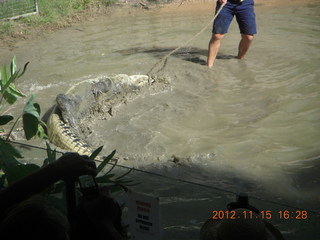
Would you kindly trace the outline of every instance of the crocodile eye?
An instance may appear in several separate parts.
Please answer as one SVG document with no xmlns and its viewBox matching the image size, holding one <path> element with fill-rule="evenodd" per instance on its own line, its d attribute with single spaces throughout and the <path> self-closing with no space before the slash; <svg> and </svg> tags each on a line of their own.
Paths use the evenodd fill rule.
<svg viewBox="0 0 320 240">
<path fill-rule="evenodd" d="M 93 87 L 92 91 L 95 97 L 96 96 L 97 96 L 101 94 L 102 93 L 101 90 L 97 89 L 99 88 Z"/>
</svg>

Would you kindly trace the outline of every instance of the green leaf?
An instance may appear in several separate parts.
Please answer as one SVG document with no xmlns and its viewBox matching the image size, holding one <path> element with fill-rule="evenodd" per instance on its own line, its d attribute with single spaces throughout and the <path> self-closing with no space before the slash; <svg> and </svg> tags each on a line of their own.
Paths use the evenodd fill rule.
<svg viewBox="0 0 320 240">
<path fill-rule="evenodd" d="M 33 105 L 37 112 L 39 117 L 39 121 L 40 120 L 40 116 L 41 110 L 40 105 L 38 103 L 34 103 Z"/>
<path fill-rule="evenodd" d="M 114 174 L 106 174 L 103 176 L 96 177 L 96 182 L 99 183 L 107 183 L 111 182 L 110 179 L 116 175 Z"/>
<path fill-rule="evenodd" d="M 5 77 L 5 78 L 3 82 L 3 86 L 1 87 L 3 87 L 3 91 L 4 91 L 11 85 L 9 84 L 13 84 L 13 82 L 17 79 L 18 73 L 14 73 L 16 74 L 11 75 L 9 79 L 6 74 Z"/>
<path fill-rule="evenodd" d="M 17 69 L 16 65 L 17 67 L 16 62 L 16 56 L 14 56 L 11 62 L 10 67 L 11 72 L 11 76 L 15 74 L 17 72 L 16 69 Z M 23 71 L 20 75 L 17 75 L 17 78 L 20 78 L 25 72 L 29 63 L 28 61 L 24 66 Z"/>
<path fill-rule="evenodd" d="M 14 148 L 10 142 L 6 141 L 1 138 L 0 139 L 0 158 L 3 157 L 7 157 L 5 156 L 11 155 L 18 158 L 23 158 L 21 154 L 20 155 L 19 151 Z"/>
<path fill-rule="evenodd" d="M 1 80 L 0 85 L 1 85 L 1 89 L 0 89 L 4 99 L 10 104 L 12 104 L 16 101 L 18 97 L 25 97 L 25 96 L 20 90 L 15 87 L 14 82 L 14 81 L 22 76 L 25 72 L 27 68 L 28 62 L 24 65 L 24 68 L 22 73 L 20 73 L 20 70 L 16 71 L 16 57 L 13 57 L 13 58 L 10 65 L 10 78 L 8 79 L 7 71 L 7 67 L 4 63 L 3 72 L 3 80 L 0 75 Z M 0 101 L 2 101 L 2 97 L 1 99 Z"/>
<path fill-rule="evenodd" d="M 39 122 L 43 127 L 47 128 L 47 127 L 46 123 L 41 120 Z"/>
<path fill-rule="evenodd" d="M 97 167 L 97 173 L 98 173 L 105 167 L 115 154 L 116 152 L 116 151 L 115 149 L 112 153 L 105 158 L 104 159 L 102 163 L 98 165 L 100 166 Z"/>
<path fill-rule="evenodd" d="M 112 193 L 118 192 L 123 190 L 123 187 L 122 187 L 118 185 L 111 185 L 113 186 L 109 186 L 109 190 L 111 194 Z"/>
<path fill-rule="evenodd" d="M 39 121 L 38 130 L 38 136 L 42 139 L 48 139 L 48 135 L 47 137 L 46 133 L 45 129 L 47 129 L 47 127 L 46 123 L 41 120 Z"/>
<path fill-rule="evenodd" d="M 35 98 L 34 94 L 32 94 L 29 100 L 25 106 L 23 112 L 23 114 L 28 114 L 33 116 L 38 119 L 39 122 L 40 120 L 40 107 L 38 103 L 33 103 L 34 98 Z"/>
<path fill-rule="evenodd" d="M 0 138 L 0 168 L 3 169 L 4 172 L 6 172 L 6 170 L 16 165 L 20 164 L 20 162 L 15 159 L 18 158 L 22 158 L 22 157 L 18 151 L 8 142 Z"/>
<path fill-rule="evenodd" d="M 38 119 L 34 116 L 30 114 L 24 114 L 23 117 L 23 127 L 25 134 L 26 139 L 29 140 L 37 134 L 38 130 Z"/>
<path fill-rule="evenodd" d="M 131 180 L 117 180 L 113 182 L 116 184 L 123 184 L 130 183 L 133 181 Z"/>
<path fill-rule="evenodd" d="M 56 161 L 56 150 L 52 150 L 49 143 L 47 142 L 46 141 L 46 146 L 47 158 L 44 160 L 43 165 L 43 166 L 53 162 Z"/>
<path fill-rule="evenodd" d="M 9 87 L 10 91 L 10 93 L 16 96 L 17 97 L 26 97 L 26 95 L 22 93 L 19 89 L 16 88 L 14 84 L 11 83 Z"/>
<path fill-rule="evenodd" d="M 20 90 L 16 88 L 14 84 L 13 84 L 15 80 L 21 77 L 25 72 L 29 63 L 29 62 L 26 63 L 24 67 L 23 71 L 20 75 L 20 70 L 16 71 L 15 56 L 11 63 L 10 70 L 11 68 L 11 75 L 9 79 L 7 77 L 6 69 L 6 65 L 4 65 L 4 78 L 1 82 L 1 93 L 5 94 L 7 91 L 6 98 L 4 95 L 5 100 L 9 99 L 9 101 L 8 103 L 12 104 L 12 101 L 14 99 L 20 96 L 21 97 L 25 97 L 25 96 Z M 14 95 L 12 96 L 9 95 Z"/>
<path fill-rule="evenodd" d="M 101 146 L 95 150 L 94 151 L 90 156 L 89 159 L 94 160 L 96 158 L 103 148 L 103 146 Z"/>
<path fill-rule="evenodd" d="M 11 105 L 15 103 L 18 98 L 16 97 L 18 96 L 16 96 L 9 91 L 11 90 L 6 89 L 8 90 L 3 93 L 3 97 L 7 102 L 8 103 Z"/>
<path fill-rule="evenodd" d="M 4 81 L 3 84 L 3 91 L 6 91 L 9 86 L 13 84 L 13 82 L 17 79 L 18 73 L 18 72 L 10 76 L 9 80 L 6 75 L 5 83 Z"/>
<path fill-rule="evenodd" d="M 117 161 L 115 161 L 112 165 L 112 167 L 104 174 L 109 174 L 115 167 L 117 165 Z"/>
<path fill-rule="evenodd" d="M 10 65 L 11 75 L 13 75 L 16 71 L 16 56 L 14 56 L 12 60 Z"/>
<path fill-rule="evenodd" d="M 44 128 L 43 128 L 39 123 L 38 128 L 37 134 L 40 139 L 47 139 L 48 137 L 45 132 Z"/>
<path fill-rule="evenodd" d="M 19 79 L 25 72 L 29 63 L 28 61 L 24 66 L 22 73 L 19 75 L 18 76 Z"/>
<path fill-rule="evenodd" d="M 131 169 L 122 175 L 116 178 L 116 179 L 120 179 L 124 177 L 130 173 L 133 169 L 132 167 Z"/>
<path fill-rule="evenodd" d="M 28 140 L 35 136 L 38 132 L 39 127 L 40 115 L 40 108 L 39 104 L 35 103 L 33 103 L 34 97 L 33 93 L 25 106 L 23 112 L 22 119 L 23 117 L 23 126 L 26 138 Z"/>
<path fill-rule="evenodd" d="M 7 82 L 8 81 L 6 69 L 6 67 L 7 69 L 6 64 L 4 64 L 3 71 L 3 77 L 1 82 L 2 86 L 1 84 L 2 89 L 1 87 L 1 91 L 3 94 L 4 89 L 3 89 Z"/>
<path fill-rule="evenodd" d="M 8 115 L 3 115 L 1 116 L 0 117 L 0 125 L 4 125 L 8 123 L 15 118 L 12 117 L 14 116 Z"/>
<path fill-rule="evenodd" d="M 3 97 L 9 104 L 13 104 L 18 98 L 19 97 L 25 97 L 25 95 L 18 89 L 17 89 L 13 83 L 18 77 L 19 71 L 10 77 L 10 79 L 4 84 L 3 85 L 1 91 L 3 95 Z"/>
</svg>

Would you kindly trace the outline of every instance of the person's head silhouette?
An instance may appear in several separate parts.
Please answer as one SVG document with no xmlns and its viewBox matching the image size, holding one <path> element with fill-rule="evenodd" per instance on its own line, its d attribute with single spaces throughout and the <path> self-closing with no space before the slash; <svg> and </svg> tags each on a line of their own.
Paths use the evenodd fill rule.
<svg viewBox="0 0 320 240">
<path fill-rule="evenodd" d="M 49 204 L 43 197 L 39 196 L 35 196 L 22 202 L 10 210 L 7 215 L 4 219 L 1 224 L 0 230 L 1 234 L 1 239 L 8 239 L 41 240 L 45 239 L 48 240 L 69 240 L 69 224 L 67 218 L 59 211 L 54 207 Z"/>
<path fill-rule="evenodd" d="M 237 195 L 237 201 L 227 204 L 229 214 L 225 214 L 225 217 L 220 219 L 210 219 L 205 222 L 200 231 L 200 240 L 232 240 L 237 239 L 242 240 L 283 240 L 283 237 L 279 230 L 275 228 L 272 224 L 262 219 L 259 214 L 259 210 L 249 204 L 248 200 L 248 196 L 245 194 L 241 194 Z"/>
</svg>

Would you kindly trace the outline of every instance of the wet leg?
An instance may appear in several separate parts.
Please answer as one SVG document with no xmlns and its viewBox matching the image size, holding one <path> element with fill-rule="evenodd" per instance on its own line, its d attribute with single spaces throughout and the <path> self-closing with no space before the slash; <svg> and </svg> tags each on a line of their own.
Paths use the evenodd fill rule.
<svg viewBox="0 0 320 240">
<path fill-rule="evenodd" d="M 222 38 L 223 38 L 224 34 L 212 34 L 211 41 L 210 39 L 208 50 L 207 65 L 210 69 L 212 67 L 215 60 L 220 47 L 220 43 Z"/>
<path fill-rule="evenodd" d="M 243 59 L 247 52 L 253 40 L 253 35 L 241 34 L 241 39 L 239 45 L 238 51 L 238 55 L 237 58 L 239 59 Z"/>
</svg>

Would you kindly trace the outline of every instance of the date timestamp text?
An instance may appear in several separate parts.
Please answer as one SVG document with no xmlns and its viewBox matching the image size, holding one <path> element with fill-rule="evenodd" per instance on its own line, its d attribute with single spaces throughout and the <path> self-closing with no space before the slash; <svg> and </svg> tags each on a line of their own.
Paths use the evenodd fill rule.
<svg viewBox="0 0 320 240">
<path fill-rule="evenodd" d="M 245 210 L 241 212 L 232 210 L 231 211 L 215 210 L 211 212 L 213 213 L 212 218 L 213 219 L 217 220 L 228 219 L 252 219 L 259 218 L 269 220 L 275 217 L 279 219 L 285 219 L 285 220 L 289 219 L 304 220 L 308 219 L 308 212 L 305 210 L 298 210 L 292 211 L 286 210 L 282 210 L 274 212 L 270 210 L 268 210 L 260 211 L 258 216 L 255 212 L 249 210 Z"/>
</svg>

